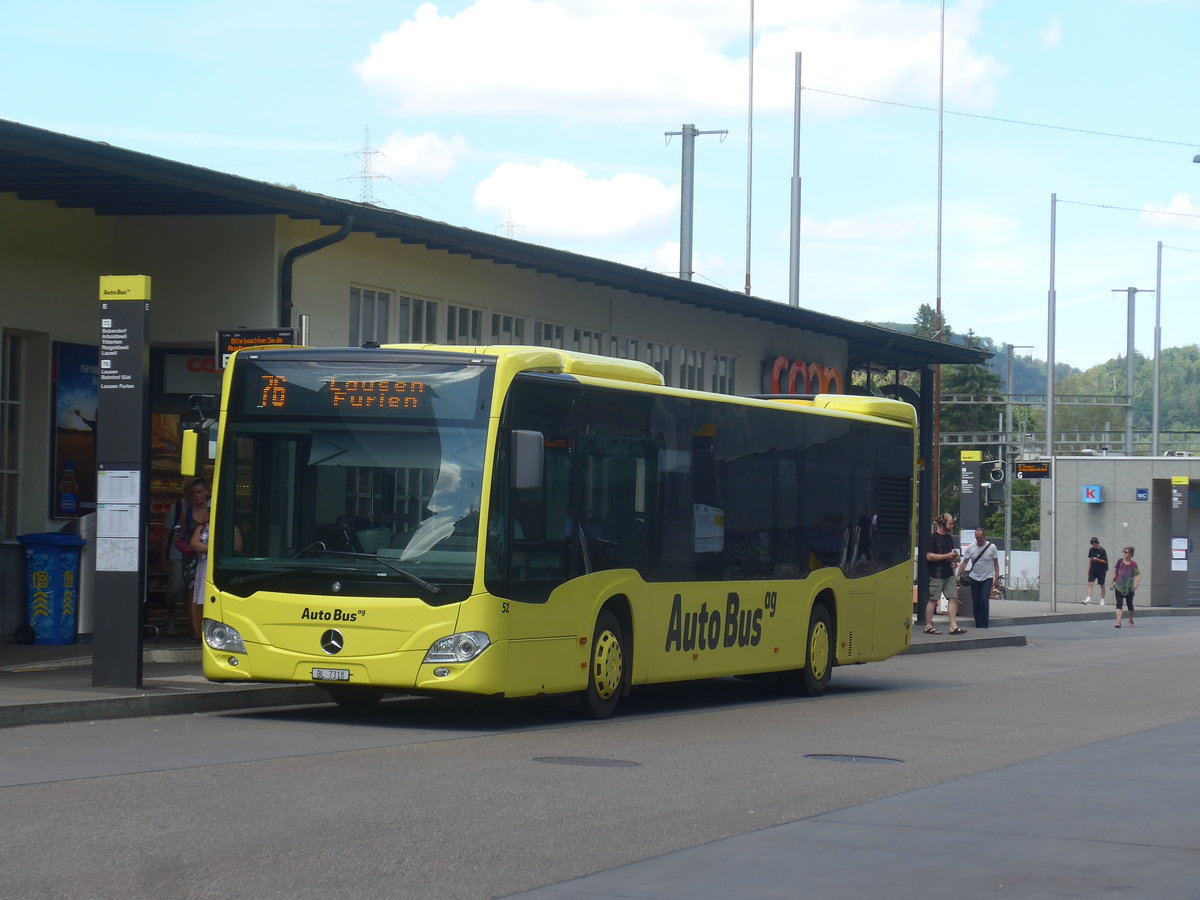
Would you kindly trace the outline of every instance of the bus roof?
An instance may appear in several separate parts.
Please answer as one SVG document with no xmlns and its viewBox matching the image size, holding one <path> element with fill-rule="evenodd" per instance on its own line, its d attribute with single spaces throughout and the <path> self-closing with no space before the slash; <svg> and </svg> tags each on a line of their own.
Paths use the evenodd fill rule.
<svg viewBox="0 0 1200 900">
<path fill-rule="evenodd" d="M 546 347 L 519 345 L 500 345 L 469 347 L 426 344 L 383 345 L 380 349 L 420 350 L 442 352 L 454 352 L 496 357 L 524 371 L 538 371 L 587 376 L 634 383 L 662 386 L 664 382 L 662 375 L 650 365 L 639 361 Z"/>
</svg>

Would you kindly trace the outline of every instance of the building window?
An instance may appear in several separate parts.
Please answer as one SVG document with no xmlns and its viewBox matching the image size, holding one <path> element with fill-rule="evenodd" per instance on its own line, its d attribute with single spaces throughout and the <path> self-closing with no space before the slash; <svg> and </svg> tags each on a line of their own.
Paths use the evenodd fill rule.
<svg viewBox="0 0 1200 900">
<path fill-rule="evenodd" d="M 736 394 L 735 378 L 736 370 L 736 361 L 735 357 L 714 354 L 712 358 L 712 385 L 711 390 L 715 393 Z"/>
<path fill-rule="evenodd" d="M 478 346 L 481 342 L 481 329 L 482 311 L 447 303 L 446 344 L 457 345 Z"/>
<path fill-rule="evenodd" d="M 4 333 L 0 341 L 0 539 L 8 540 L 16 537 L 17 527 L 17 502 L 18 498 L 20 429 L 22 399 L 22 387 L 20 375 L 22 366 L 21 339 L 17 334 Z"/>
<path fill-rule="evenodd" d="M 437 337 L 438 301 L 410 298 L 412 310 L 411 325 L 411 341 L 415 343 L 436 343 Z"/>
<path fill-rule="evenodd" d="M 407 343 L 410 339 L 410 319 L 412 298 L 398 295 L 395 299 L 395 313 L 397 332 L 397 343 Z"/>
<path fill-rule="evenodd" d="M 678 386 L 689 389 L 703 390 L 705 385 L 704 377 L 705 361 L 705 353 L 701 351 L 683 349 L 681 355 Z"/>
<path fill-rule="evenodd" d="M 535 320 L 534 325 L 534 345 L 564 349 L 564 326 Z"/>
<path fill-rule="evenodd" d="M 365 342 L 387 343 L 390 339 L 389 325 L 391 301 L 391 293 L 352 286 L 349 291 L 349 346 L 358 346 Z"/>
<path fill-rule="evenodd" d="M 610 340 L 610 350 L 609 355 L 616 358 L 630 359 L 639 360 L 639 352 L 640 342 L 636 339 L 624 337 L 612 336 Z"/>
<path fill-rule="evenodd" d="M 670 345 L 652 342 L 646 342 L 646 355 L 645 360 L 663 376 L 665 384 L 669 386 L 673 384 L 671 364 L 672 357 Z"/>
<path fill-rule="evenodd" d="M 603 336 L 600 332 L 578 328 L 572 328 L 572 349 L 598 355 L 604 353 L 604 345 Z"/>
<path fill-rule="evenodd" d="M 525 340 L 525 320 L 520 317 L 497 313 L 492 313 L 491 318 L 491 344 L 523 344 Z"/>
</svg>

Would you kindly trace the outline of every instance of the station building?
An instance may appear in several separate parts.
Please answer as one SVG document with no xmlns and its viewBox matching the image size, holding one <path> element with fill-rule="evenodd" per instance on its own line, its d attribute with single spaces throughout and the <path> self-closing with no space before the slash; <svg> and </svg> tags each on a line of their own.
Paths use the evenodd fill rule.
<svg viewBox="0 0 1200 900">
<path fill-rule="evenodd" d="M 932 374 L 936 363 L 982 363 L 985 353 L 677 278 L 376 207 L 238 177 L 0 119 L 0 642 L 9 641 L 24 615 L 23 554 L 17 536 L 74 527 L 96 507 L 95 439 L 100 321 L 99 276 L 138 274 L 151 278 L 149 361 L 151 403 L 150 548 L 161 542 L 161 523 L 171 503 L 182 495 L 177 444 L 191 395 L 220 392 L 214 338 L 217 331 L 307 326 L 307 342 L 318 347 L 413 341 L 461 345 L 532 344 L 638 359 L 655 366 L 669 385 L 735 394 L 842 392 L 851 390 L 856 372 L 920 372 L 921 456 L 930 457 Z M 931 486 L 925 476 L 919 489 L 921 533 L 929 532 Z M 151 568 L 147 594 L 161 589 Z M 82 609 L 80 631 L 90 633 Z"/>
<path fill-rule="evenodd" d="M 1043 602 L 1053 597 L 1054 604 L 1077 605 L 1087 594 L 1088 553 L 1092 536 L 1108 552 L 1110 577 L 1123 548 L 1131 545 L 1142 577 L 1135 598 L 1135 607 L 1200 607 L 1200 569 L 1191 562 L 1192 551 L 1200 540 L 1200 458 L 1191 456 L 1166 456 L 1084 455 L 1054 458 L 1051 479 L 1042 482 L 1041 517 L 1040 591 Z M 1115 602 L 1109 589 L 1107 604 Z M 1093 589 L 1093 603 L 1099 594 Z"/>
</svg>

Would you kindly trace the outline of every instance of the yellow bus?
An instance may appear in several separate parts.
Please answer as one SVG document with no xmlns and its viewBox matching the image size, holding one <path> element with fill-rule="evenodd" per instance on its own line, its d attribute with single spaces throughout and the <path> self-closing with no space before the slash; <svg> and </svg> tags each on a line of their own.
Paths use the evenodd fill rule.
<svg viewBox="0 0 1200 900">
<path fill-rule="evenodd" d="M 865 396 L 827 395 L 750 398 L 672 388 L 647 364 L 549 348 L 395 345 L 371 348 L 242 350 L 225 370 L 215 468 L 209 562 L 204 586 L 203 669 L 211 681 L 317 683 L 343 706 L 370 706 L 385 694 L 446 692 L 512 698 L 573 693 L 586 715 L 606 718 L 636 685 L 757 675 L 805 696 L 824 692 L 834 666 L 886 659 L 910 644 L 916 412 L 908 404 Z"/>
</svg>

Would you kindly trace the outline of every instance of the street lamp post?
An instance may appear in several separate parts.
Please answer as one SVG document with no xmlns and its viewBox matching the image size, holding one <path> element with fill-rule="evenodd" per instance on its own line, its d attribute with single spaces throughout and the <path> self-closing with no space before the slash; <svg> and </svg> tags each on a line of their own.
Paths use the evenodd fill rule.
<svg viewBox="0 0 1200 900">
<path fill-rule="evenodd" d="M 1160 389 L 1161 367 L 1161 300 L 1162 258 L 1163 242 L 1158 241 L 1157 249 L 1155 304 L 1154 354 L 1152 409 L 1152 457 L 1158 457 L 1160 448 Z"/>
<path fill-rule="evenodd" d="M 1124 291 L 1127 295 L 1127 318 L 1126 389 L 1128 405 L 1126 409 L 1125 424 L 1125 456 L 1133 456 L 1134 380 L 1134 332 L 1135 302 L 1136 294 L 1151 290 L 1132 287 L 1122 289 L 1112 289 L 1115 294 Z"/>
<path fill-rule="evenodd" d="M 1012 500 L 1015 483 L 1013 476 L 1012 455 L 1013 412 L 1012 407 L 1013 383 L 1013 352 L 1016 346 L 1008 344 L 1007 351 L 1006 412 L 1005 426 L 1006 438 L 1003 455 L 1007 457 L 1008 473 L 1005 500 L 1004 534 L 1005 556 L 1005 585 L 1011 587 Z M 1032 345 L 1019 345 L 1021 349 L 1034 349 Z"/>
<path fill-rule="evenodd" d="M 1055 278 L 1056 272 L 1056 216 L 1057 194 L 1051 193 L 1049 289 L 1048 293 L 1047 364 L 1046 419 L 1046 455 L 1052 469 L 1054 464 L 1054 428 L 1055 332 L 1056 300 Z M 1056 611 L 1056 591 L 1057 571 L 1055 559 L 1056 544 L 1057 483 L 1052 474 L 1050 481 L 1049 526 L 1049 593 L 1052 613 Z"/>
</svg>

